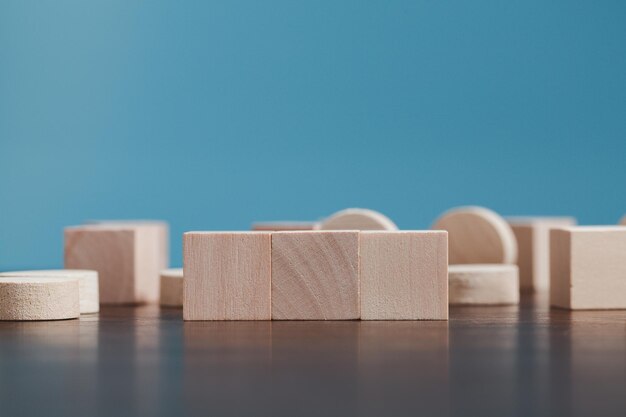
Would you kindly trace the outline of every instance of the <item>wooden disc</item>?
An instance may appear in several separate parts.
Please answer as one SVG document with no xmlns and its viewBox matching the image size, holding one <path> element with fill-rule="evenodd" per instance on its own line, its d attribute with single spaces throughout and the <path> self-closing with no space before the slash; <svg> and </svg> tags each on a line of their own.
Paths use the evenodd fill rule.
<svg viewBox="0 0 626 417">
<path fill-rule="evenodd" d="M 45 277 L 0 277 L 0 320 L 26 321 L 35 320 L 56 320 L 77 318 L 80 314 L 79 301 L 79 282 L 77 278 Z"/>
<path fill-rule="evenodd" d="M 10 271 L 0 273 L 0 277 L 22 277 L 45 278 L 74 278 L 78 279 L 79 285 L 79 295 L 80 313 L 83 314 L 99 313 L 99 285 L 98 272 L 93 270 L 60 269 L 58 270 L 38 270 Z"/>
<path fill-rule="evenodd" d="M 514 264 L 517 260 L 517 244 L 515 236 L 509 224 L 499 215 L 493 211 L 482 207 L 459 207 L 448 211 L 439 217 L 431 228 L 437 230 L 447 230 L 449 234 L 449 264 L 497 263 Z"/>
<path fill-rule="evenodd" d="M 168 269 L 160 271 L 160 305 L 164 307 L 183 307 L 183 268 L 176 268 L 174 269 Z"/>
<path fill-rule="evenodd" d="M 320 223 L 319 230 L 399 230 L 393 221 L 381 213 L 369 209 L 353 208 L 349 208 L 335 213 Z"/>
<path fill-rule="evenodd" d="M 449 278 L 449 305 L 503 305 L 519 303 L 519 274 L 517 265 L 499 264 L 466 264 L 464 265 L 450 265 L 448 270 Z"/>
</svg>

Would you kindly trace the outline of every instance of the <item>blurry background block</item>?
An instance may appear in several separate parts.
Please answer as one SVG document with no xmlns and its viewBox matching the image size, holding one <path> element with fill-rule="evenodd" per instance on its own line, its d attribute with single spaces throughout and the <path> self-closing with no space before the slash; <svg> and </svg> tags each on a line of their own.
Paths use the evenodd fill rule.
<svg viewBox="0 0 626 417">
<path fill-rule="evenodd" d="M 337 212 L 320 222 L 318 229 L 323 230 L 398 230 L 397 226 L 386 216 L 379 212 L 373 210 L 360 208 L 349 208 Z"/>
<path fill-rule="evenodd" d="M 168 266 L 168 260 L 164 258 L 163 243 L 164 234 L 161 224 L 153 223 L 99 224 L 69 227 L 65 228 L 65 268 L 70 269 L 92 269 L 99 272 L 100 302 L 104 304 L 136 304 L 157 302 L 159 295 L 159 272 Z"/>
<path fill-rule="evenodd" d="M 470 264 L 460 265 L 449 265 L 449 299 L 450 305 L 503 305 L 519 303 L 519 279 L 517 266 L 508 264 Z"/>
<path fill-rule="evenodd" d="M 269 221 L 265 222 L 256 222 L 252 224 L 252 230 L 257 231 L 287 231 L 308 230 L 312 230 L 316 229 L 318 224 L 317 222 L 303 221 Z"/>
<path fill-rule="evenodd" d="M 550 282 L 550 268 L 549 264 L 550 254 L 550 239 L 549 235 L 552 228 L 571 226 L 576 225 L 576 219 L 572 217 L 506 217 L 516 237 L 518 249 L 518 258 L 520 290 L 525 291 L 548 291 Z"/>
<path fill-rule="evenodd" d="M 160 271 L 160 305 L 163 307 L 178 307 L 182 308 L 183 304 L 183 268 L 176 268 L 174 269 L 168 269 Z"/>
<path fill-rule="evenodd" d="M 466 264 L 515 263 L 517 259 L 517 244 L 512 229 L 500 215 L 487 208 L 475 206 L 465 206 L 451 209 L 442 214 L 432 226 L 431 230 L 448 230 L 449 254 L 449 264 Z"/>
<path fill-rule="evenodd" d="M 626 309 L 626 226 L 574 226 L 551 230 L 550 235 L 551 272 L 550 301 L 552 306 L 575 310 L 582 309 Z"/>
</svg>

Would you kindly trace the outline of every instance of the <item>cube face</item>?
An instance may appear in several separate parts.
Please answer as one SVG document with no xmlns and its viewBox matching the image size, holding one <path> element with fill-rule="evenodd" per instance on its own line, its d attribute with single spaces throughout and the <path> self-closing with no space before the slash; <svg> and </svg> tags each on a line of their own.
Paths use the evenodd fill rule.
<svg viewBox="0 0 626 417">
<path fill-rule="evenodd" d="M 626 250 L 626 227 L 573 227 L 551 231 L 551 246 L 552 252 L 551 261 L 551 304 L 558 307 L 573 309 L 626 309 Z"/>
<path fill-rule="evenodd" d="M 305 231 L 301 232 L 278 232 L 272 234 L 272 319 L 283 320 L 343 320 L 360 318 L 359 273 L 359 233 L 355 231 Z"/>
<path fill-rule="evenodd" d="M 448 320 L 448 259 L 447 232 L 440 231 L 364 232 L 360 236 L 361 274 L 361 320 Z"/>
<path fill-rule="evenodd" d="M 132 229 L 111 229 L 91 227 L 75 227 L 65 229 L 64 265 L 66 269 L 90 269 L 98 271 L 99 277 L 99 295 L 101 304 L 130 304 L 145 301 L 137 296 L 135 283 L 136 253 L 136 231 Z"/>
<path fill-rule="evenodd" d="M 271 320 L 271 234 L 260 232 L 189 232 L 184 234 L 184 272 L 183 315 L 185 320 Z"/>
</svg>

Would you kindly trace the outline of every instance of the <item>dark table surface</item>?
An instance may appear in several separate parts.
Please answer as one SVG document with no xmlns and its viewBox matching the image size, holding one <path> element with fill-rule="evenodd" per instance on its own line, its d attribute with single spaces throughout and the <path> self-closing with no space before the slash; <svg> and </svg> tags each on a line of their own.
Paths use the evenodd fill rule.
<svg viewBox="0 0 626 417">
<path fill-rule="evenodd" d="M 521 307 L 467 307 L 450 309 L 450 322 L 182 322 L 182 310 L 153 307 L 104 307 L 99 315 L 84 316 L 79 320 L 48 322 L 0 322 L 0 416 L 41 415 L 52 416 L 203 415 L 339 416 L 362 415 L 397 416 L 490 416 L 626 416 L 626 311 L 572 312 L 548 309 L 544 298 L 524 298 Z"/>
</svg>

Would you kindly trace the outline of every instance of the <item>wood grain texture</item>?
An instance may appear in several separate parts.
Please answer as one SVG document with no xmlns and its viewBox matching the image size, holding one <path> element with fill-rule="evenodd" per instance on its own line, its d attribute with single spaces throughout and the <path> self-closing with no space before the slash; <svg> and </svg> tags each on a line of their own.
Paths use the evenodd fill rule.
<svg viewBox="0 0 626 417">
<path fill-rule="evenodd" d="M 77 318 L 80 314 L 79 299 L 79 283 L 77 278 L 63 278 L 52 276 L 42 276 L 40 277 L 0 277 L 0 320 L 28 321 L 33 320 L 56 320 Z"/>
<path fill-rule="evenodd" d="M 507 220 L 511 227 L 517 240 L 520 287 L 521 291 L 548 291 L 550 284 L 550 268 L 549 264 L 550 252 L 549 231 L 554 228 L 572 226 L 576 224 L 576 219 L 572 217 L 508 217 Z"/>
<path fill-rule="evenodd" d="M 574 226 L 565 228 L 553 229 L 550 233 L 551 255 L 551 283 L 550 300 L 552 306 L 575 310 L 594 309 L 626 309 L 626 226 Z"/>
<path fill-rule="evenodd" d="M 272 318 L 278 320 L 343 320 L 360 318 L 359 271 L 359 231 L 302 231 L 300 232 L 278 232 L 272 234 Z"/>
<path fill-rule="evenodd" d="M 273 222 L 255 222 L 252 226 L 252 230 L 257 231 L 295 231 L 310 230 L 314 230 L 318 228 L 318 222 L 306 221 L 275 221 Z"/>
<path fill-rule="evenodd" d="M 99 271 L 100 300 L 101 304 L 136 304 L 157 302 L 159 297 L 159 271 L 167 267 L 168 261 L 163 252 L 165 235 L 162 227 L 154 224 L 137 224 L 125 223 L 121 224 L 104 223 L 98 224 L 69 227 L 65 229 L 65 268 L 70 269 L 89 269 Z"/>
<path fill-rule="evenodd" d="M 57 269 L 59 270 L 35 270 L 9 271 L 0 273 L 0 277 L 25 277 L 40 278 L 44 279 L 49 278 L 74 278 L 78 279 L 79 285 L 79 305 L 81 314 L 90 314 L 99 312 L 99 285 L 98 272 L 93 270 Z"/>
<path fill-rule="evenodd" d="M 506 305 L 519 303 L 519 274 L 517 265 L 501 264 L 468 264 L 464 265 L 449 265 L 449 299 L 450 305 Z"/>
<path fill-rule="evenodd" d="M 319 230 L 396 230 L 398 229 L 394 222 L 384 215 L 373 210 L 358 208 L 349 208 L 335 213 L 323 221 L 319 225 Z"/>
<path fill-rule="evenodd" d="M 360 235 L 360 274 L 361 296 L 361 320 L 448 320 L 447 232 L 443 231 L 362 231 Z"/>
<path fill-rule="evenodd" d="M 481 207 L 470 206 L 454 208 L 446 212 L 438 218 L 431 228 L 437 230 L 447 230 L 449 234 L 449 264 L 462 264 L 477 263 L 481 264 L 498 263 L 515 264 L 517 259 L 517 243 L 511 227 L 501 216 L 491 210 Z"/>
<path fill-rule="evenodd" d="M 186 232 L 184 236 L 184 274 L 183 315 L 185 320 L 271 320 L 271 234 L 263 232 Z"/>
<path fill-rule="evenodd" d="M 169 307 L 182 308 L 183 304 L 183 268 L 175 268 L 173 269 L 167 269 L 160 272 L 160 305 L 164 307 Z"/>
</svg>

